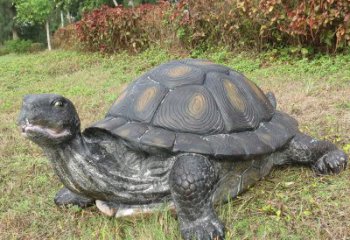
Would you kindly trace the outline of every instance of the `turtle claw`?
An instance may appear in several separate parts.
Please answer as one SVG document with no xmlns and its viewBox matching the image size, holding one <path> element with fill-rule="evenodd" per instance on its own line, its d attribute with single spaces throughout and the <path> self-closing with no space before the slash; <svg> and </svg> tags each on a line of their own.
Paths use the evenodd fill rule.
<svg viewBox="0 0 350 240">
<path fill-rule="evenodd" d="M 337 174 L 339 173 L 346 168 L 348 158 L 346 154 L 343 151 L 339 150 L 335 150 L 330 152 L 329 152 L 321 157 L 316 162 L 312 167 L 315 172 L 320 175 L 329 174 Z"/>
<path fill-rule="evenodd" d="M 184 239 L 185 240 L 220 240 L 224 239 L 224 227 L 223 225 L 218 219 L 214 218 L 205 218 L 207 219 L 198 220 L 193 223 L 192 223 L 188 225 L 192 225 L 190 227 L 186 227 L 181 229 L 182 235 Z"/>
<path fill-rule="evenodd" d="M 62 188 L 56 195 L 54 199 L 54 201 L 57 206 L 61 206 L 74 205 L 84 208 L 94 205 L 95 200 L 81 196 L 72 192 L 68 189 L 66 188 Z"/>
</svg>

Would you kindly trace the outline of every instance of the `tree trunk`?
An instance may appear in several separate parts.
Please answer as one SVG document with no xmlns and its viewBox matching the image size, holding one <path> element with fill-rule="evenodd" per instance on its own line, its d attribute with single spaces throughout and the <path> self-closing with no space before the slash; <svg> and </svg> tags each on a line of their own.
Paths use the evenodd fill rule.
<svg viewBox="0 0 350 240">
<path fill-rule="evenodd" d="M 64 17 L 62 9 L 60 12 L 61 22 L 61 26 L 63 29 L 64 25 Z"/>
<path fill-rule="evenodd" d="M 12 3 L 9 9 L 9 13 L 10 17 L 14 20 L 12 20 L 12 36 L 13 40 L 18 40 L 19 38 L 18 32 L 16 26 L 14 19 L 16 15 L 16 9 L 14 3 Z"/>
<path fill-rule="evenodd" d="M 128 2 L 128 6 L 134 8 L 134 4 L 133 0 L 129 0 Z"/>
<path fill-rule="evenodd" d="M 51 51 L 51 43 L 50 34 L 49 25 L 49 21 L 47 20 L 45 25 L 46 29 L 47 38 L 48 50 Z"/>
<path fill-rule="evenodd" d="M 67 12 L 67 18 L 70 25 L 72 23 L 72 19 L 71 18 L 70 12 Z"/>
<path fill-rule="evenodd" d="M 118 5 L 118 4 L 116 0 L 113 0 L 113 2 L 116 8 Z"/>
<path fill-rule="evenodd" d="M 13 40 L 18 40 L 19 38 L 17 31 L 13 25 L 12 30 L 12 34 Z"/>
</svg>

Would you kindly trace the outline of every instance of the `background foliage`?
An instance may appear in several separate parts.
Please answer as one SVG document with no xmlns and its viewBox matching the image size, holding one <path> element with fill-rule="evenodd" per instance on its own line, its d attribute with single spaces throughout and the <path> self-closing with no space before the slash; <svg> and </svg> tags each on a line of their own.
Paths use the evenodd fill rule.
<svg viewBox="0 0 350 240">
<path fill-rule="evenodd" d="M 7 39 L 10 39 L 12 34 L 12 30 L 14 26 L 14 22 L 13 18 L 15 13 L 14 10 L 13 6 L 11 1 L 5 0 L 0 0 L 0 43 Z"/>
<path fill-rule="evenodd" d="M 116 3 L 120 5 L 128 6 L 129 1 L 132 1 L 135 6 L 144 3 L 155 3 L 157 0 L 57 0 L 52 1 L 42 0 L 0 0 L 0 47 L 6 40 L 15 40 L 18 38 L 25 40 L 30 40 L 34 42 L 46 43 L 46 37 L 44 30 L 43 22 L 49 21 L 50 29 L 51 34 L 63 25 L 65 26 L 80 20 L 84 12 L 92 11 L 94 9 L 99 8 L 103 5 L 114 7 Z"/>
<path fill-rule="evenodd" d="M 305 54 L 311 54 L 315 52 L 331 52 L 348 50 L 350 43 L 350 2 L 346 0 L 335 1 L 331 0 L 310 1 L 296 0 L 291 1 L 273 0 L 263 0 L 259 1 L 241 0 L 209 1 L 203 0 L 184 0 L 175 5 L 168 2 L 160 2 L 156 5 L 142 5 L 133 9 L 121 7 L 115 8 L 104 7 L 85 14 L 77 24 L 77 30 L 78 38 L 86 49 L 90 51 L 115 52 L 121 50 L 138 51 L 153 43 L 162 45 L 171 44 L 176 44 L 185 49 L 208 49 L 212 47 L 223 46 L 233 49 L 239 48 L 261 50 L 285 47 L 290 47 L 292 53 Z"/>
<path fill-rule="evenodd" d="M 153 45 L 199 53 L 212 48 L 223 47 L 230 49 L 261 51 L 275 49 L 287 48 L 289 53 L 294 55 L 307 56 L 320 52 L 325 53 L 344 52 L 349 50 L 350 42 L 350 1 L 346 0 L 294 0 L 290 1 L 282 0 L 229 0 L 217 1 L 195 0 L 170 1 L 158 0 L 132 0 L 134 7 L 130 7 L 131 0 L 57 0 L 53 1 L 33 0 L 28 1 L 20 0 L 0 0 L 0 43 L 11 38 L 11 32 L 18 32 L 19 38 L 42 42 L 46 42 L 42 23 L 44 19 L 50 22 L 51 32 L 55 32 L 62 25 L 67 26 L 56 33 L 54 43 L 56 47 L 71 47 L 93 51 L 109 53 L 122 51 L 139 52 Z M 66 24 L 72 24 L 76 27 L 76 31 Z"/>
<path fill-rule="evenodd" d="M 158 13 L 159 17 L 163 16 L 162 8 L 165 8 L 170 5 L 166 3 L 162 3 L 158 5 L 144 4 L 134 8 L 125 8 L 121 6 L 116 8 L 112 8 L 105 6 L 99 9 L 94 10 L 84 15 L 81 21 L 76 24 L 77 35 L 84 48 L 91 51 L 112 52 L 123 50 L 129 50 L 135 52 L 142 50 L 149 46 L 152 41 L 157 42 L 159 38 L 160 29 L 163 25 L 162 24 L 158 25 L 158 29 L 153 27 L 155 21 L 161 22 L 162 18 L 157 18 L 154 14 Z M 157 31 L 152 33 L 153 30 Z"/>
<path fill-rule="evenodd" d="M 50 14 L 53 10 L 54 9 L 54 5 L 52 1 L 42 0 L 17 0 L 16 3 L 16 7 L 17 13 L 16 17 L 18 21 L 26 23 L 44 23 L 47 19 Z"/>
</svg>

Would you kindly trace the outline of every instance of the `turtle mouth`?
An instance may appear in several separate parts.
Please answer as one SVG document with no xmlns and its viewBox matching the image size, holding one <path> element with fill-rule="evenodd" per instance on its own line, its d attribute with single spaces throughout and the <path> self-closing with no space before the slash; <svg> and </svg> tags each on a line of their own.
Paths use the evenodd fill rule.
<svg viewBox="0 0 350 240">
<path fill-rule="evenodd" d="M 21 131 L 22 135 L 26 138 L 31 138 L 35 137 L 39 135 L 44 136 L 46 136 L 50 138 L 56 139 L 64 137 L 71 135 L 70 131 L 67 130 L 67 129 L 51 127 L 52 126 L 46 126 L 43 124 L 30 123 L 28 119 L 24 119 L 26 120 L 21 124 Z"/>
</svg>

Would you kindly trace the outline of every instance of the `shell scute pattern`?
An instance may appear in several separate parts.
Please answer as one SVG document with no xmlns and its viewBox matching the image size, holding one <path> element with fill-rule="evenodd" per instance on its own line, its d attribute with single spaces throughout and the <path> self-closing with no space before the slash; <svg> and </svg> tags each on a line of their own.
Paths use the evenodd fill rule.
<svg viewBox="0 0 350 240">
<path fill-rule="evenodd" d="M 180 61 L 182 62 L 182 63 L 200 68 L 203 72 L 207 73 L 212 72 L 218 72 L 226 74 L 229 74 L 230 70 L 231 69 L 227 67 L 222 65 L 216 64 L 208 60 L 204 59 L 185 59 Z"/>
<path fill-rule="evenodd" d="M 239 156 L 243 156 L 245 153 L 245 149 L 243 145 L 242 146 L 240 141 L 236 142 L 234 141 L 235 139 L 229 134 L 215 134 L 217 135 L 213 135 L 205 137 L 205 139 L 209 142 L 213 152 L 212 154 L 216 156 L 228 156 L 232 155 Z"/>
<path fill-rule="evenodd" d="M 216 103 L 205 87 L 196 85 L 191 85 L 189 86 L 184 86 L 176 88 L 168 94 L 160 106 L 154 117 L 153 124 L 157 126 L 175 131 L 200 134 L 218 133 L 223 131 L 224 127 L 223 121 L 220 114 L 218 112 Z"/>
<path fill-rule="evenodd" d="M 248 79 L 243 75 L 235 71 L 230 71 L 230 75 L 233 79 L 237 79 L 240 83 L 238 84 L 242 86 L 242 88 L 246 93 L 248 100 L 251 100 L 254 104 L 256 113 L 261 117 L 261 120 L 270 120 L 273 114 L 275 109 L 272 105 L 268 98 L 256 84 Z"/>
<path fill-rule="evenodd" d="M 189 152 L 220 156 L 240 156 L 244 157 L 267 153 L 274 151 L 285 144 L 295 133 L 295 120 L 276 111 L 264 93 L 253 83 L 240 74 L 227 67 L 215 64 L 206 60 L 187 59 L 179 61 L 174 61 L 156 67 L 133 82 L 118 98 L 109 111 L 105 119 L 93 125 L 92 128 L 98 128 L 106 130 L 115 135 L 123 138 L 128 141 L 169 150 L 175 152 Z"/>
<path fill-rule="evenodd" d="M 164 97 L 168 91 L 168 89 L 158 83 L 153 81 L 145 75 L 137 80 L 123 92 L 120 95 L 109 111 L 108 115 L 106 116 L 123 117 L 131 120 L 149 123 L 152 119 L 154 114 Z"/>
<path fill-rule="evenodd" d="M 118 118 L 112 117 L 108 117 L 104 119 L 95 123 L 91 127 L 99 128 L 104 129 L 108 131 L 111 131 L 118 128 L 123 125 L 127 122 L 124 118 L 122 118 L 116 117 Z"/>
<path fill-rule="evenodd" d="M 212 154 L 213 152 L 209 142 L 205 140 L 202 136 L 196 134 L 182 133 L 178 133 L 180 134 L 176 134 L 176 138 L 174 144 L 173 151 L 176 152 L 189 152 L 207 154 Z"/>
<path fill-rule="evenodd" d="M 111 131 L 111 133 L 121 137 L 125 139 L 133 142 L 134 141 L 140 139 L 143 134 L 148 130 L 148 127 L 146 125 L 135 122 L 127 122 L 127 123 L 123 125 L 118 128 Z"/>
<path fill-rule="evenodd" d="M 189 65 L 184 64 L 180 62 L 173 62 L 164 64 L 150 71 L 149 77 L 155 81 L 160 83 L 164 86 L 171 89 L 177 87 L 185 85 L 190 85 L 194 84 L 199 85 L 203 83 L 205 77 L 205 73 L 199 68 Z"/>
<path fill-rule="evenodd" d="M 257 127 L 260 122 L 260 119 L 258 114 L 255 110 L 254 102 L 248 100 L 247 94 L 244 90 L 244 85 L 240 84 L 241 83 L 240 79 L 230 77 L 224 74 L 215 72 L 207 74 L 205 85 L 215 99 L 217 103 L 218 107 L 223 118 L 225 123 L 225 128 L 226 132 L 237 132 L 252 129 Z"/>
<path fill-rule="evenodd" d="M 149 130 L 141 137 L 140 142 L 140 143 L 153 146 L 158 147 L 169 149 L 171 149 L 174 143 L 175 139 L 175 133 L 161 128 L 149 127 Z"/>
</svg>

